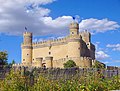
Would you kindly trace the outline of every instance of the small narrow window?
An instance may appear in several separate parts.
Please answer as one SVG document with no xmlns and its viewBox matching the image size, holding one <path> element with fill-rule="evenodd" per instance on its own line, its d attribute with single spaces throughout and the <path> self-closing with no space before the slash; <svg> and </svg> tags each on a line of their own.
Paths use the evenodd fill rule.
<svg viewBox="0 0 120 91">
<path fill-rule="evenodd" d="M 49 52 L 49 56 L 51 53 L 52 52 Z"/>
<path fill-rule="evenodd" d="M 28 53 L 27 55 L 29 55 Z"/>
<path fill-rule="evenodd" d="M 74 32 L 71 33 L 74 34 Z"/>
<path fill-rule="evenodd" d="M 25 61 L 25 59 L 22 60 Z"/>
<path fill-rule="evenodd" d="M 66 57 L 68 58 L 68 54 Z"/>
</svg>

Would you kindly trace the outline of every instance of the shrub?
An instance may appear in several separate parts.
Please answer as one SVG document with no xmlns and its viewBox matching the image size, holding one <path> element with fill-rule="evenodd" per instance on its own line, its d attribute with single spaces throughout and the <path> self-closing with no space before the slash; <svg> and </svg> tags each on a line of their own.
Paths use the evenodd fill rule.
<svg viewBox="0 0 120 91">
<path fill-rule="evenodd" d="M 76 65 L 76 63 L 72 60 L 68 60 L 67 62 L 63 64 L 64 66 L 64 68 L 69 68 L 77 66 Z"/>
</svg>

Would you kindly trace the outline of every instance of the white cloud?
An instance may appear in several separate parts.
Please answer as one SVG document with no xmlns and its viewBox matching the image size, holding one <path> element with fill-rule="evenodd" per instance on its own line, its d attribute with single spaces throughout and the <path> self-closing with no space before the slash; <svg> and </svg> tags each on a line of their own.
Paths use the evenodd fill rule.
<svg viewBox="0 0 120 91">
<path fill-rule="evenodd" d="M 103 62 L 106 64 L 113 64 L 116 63 L 114 64 L 120 63 L 120 60 L 111 60 Z"/>
<path fill-rule="evenodd" d="M 96 54 L 96 59 L 98 60 L 102 60 L 110 57 L 109 56 L 108 54 L 107 54 L 103 51 L 97 51 Z"/>
<path fill-rule="evenodd" d="M 72 16 L 64 16 L 58 17 L 54 19 L 53 18 L 49 16 L 49 14 L 51 11 L 51 10 L 47 8 L 43 8 L 42 6 L 53 2 L 57 0 L 0 0 L 1 5 L 0 8 L 0 33 L 3 33 L 13 35 L 18 35 L 22 34 L 25 30 L 24 31 L 24 27 L 27 27 L 28 29 L 28 31 L 32 32 L 37 35 L 58 35 L 63 36 L 67 34 L 68 34 L 69 31 L 68 30 L 69 24 L 72 20 Z M 95 32 L 100 32 L 110 30 L 114 30 L 120 27 L 117 23 L 117 22 L 106 20 L 108 19 L 104 19 L 100 20 L 91 18 L 90 19 L 82 20 L 82 22 L 80 24 L 80 31 L 86 29 L 87 29 L 92 32 L 94 32 L 91 30 L 97 31 Z M 79 17 L 77 15 L 77 17 L 79 21 Z"/>
<path fill-rule="evenodd" d="M 0 8 L 0 32 L 2 33 L 16 35 L 22 34 L 25 30 L 24 29 L 25 25 L 28 29 L 28 31 L 34 32 L 34 34 L 44 35 L 47 34 L 63 34 L 63 35 L 67 33 L 68 25 L 72 18 L 71 16 L 62 16 L 55 19 L 52 19 L 52 17 L 49 17 L 50 10 L 46 8 L 40 7 L 40 5 L 44 5 L 50 3 L 51 3 L 56 0 L 31 0 L 28 2 L 29 0 L 21 0 L 17 2 L 17 0 L 13 0 L 15 2 L 12 2 L 12 0 L 5 0 L 7 1 L 1 1 L 2 4 Z M 27 11 L 27 7 L 28 7 L 32 8 Z M 26 6 L 28 3 L 31 3 L 28 6 Z M 33 1 L 35 1 L 34 4 L 32 4 L 33 2 Z M 33 6 L 30 6 L 31 5 Z M 13 7 L 14 6 L 16 7 Z"/>
<path fill-rule="evenodd" d="M 116 60 L 113 62 L 120 63 L 120 60 Z"/>
<path fill-rule="evenodd" d="M 99 47 L 100 42 L 96 42 L 95 45 L 96 49 L 95 56 L 97 60 L 102 60 L 106 59 L 110 57 L 106 52 L 105 49 Z"/>
<path fill-rule="evenodd" d="M 115 30 L 119 28 L 120 28 L 120 25 L 116 24 L 118 23 L 114 21 L 110 21 L 107 19 L 98 20 L 98 19 L 91 18 L 89 19 L 82 20 L 82 21 L 79 25 L 80 27 L 80 31 L 87 30 L 93 33 L 93 32 L 97 33 L 98 32 L 104 32 L 110 30 Z"/>
<path fill-rule="evenodd" d="M 105 47 L 112 48 L 112 50 L 116 51 L 120 51 L 120 44 L 109 44 Z"/>
<path fill-rule="evenodd" d="M 103 63 L 108 64 L 112 62 L 106 61 Z"/>
<path fill-rule="evenodd" d="M 61 16 L 63 17 L 59 17 L 53 20 L 52 17 L 43 17 L 42 20 L 47 26 L 50 26 L 55 28 L 62 27 L 66 27 L 66 25 L 67 25 L 72 21 L 72 17 L 70 16 Z M 64 21 L 64 22 L 63 23 L 63 21 Z"/>
</svg>

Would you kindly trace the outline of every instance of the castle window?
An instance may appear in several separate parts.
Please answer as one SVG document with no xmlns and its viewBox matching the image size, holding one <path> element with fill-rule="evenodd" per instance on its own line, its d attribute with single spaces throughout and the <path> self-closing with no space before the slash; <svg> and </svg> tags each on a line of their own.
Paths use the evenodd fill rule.
<svg viewBox="0 0 120 91">
<path fill-rule="evenodd" d="M 29 55 L 28 53 L 27 55 Z"/>
<path fill-rule="evenodd" d="M 68 58 L 68 54 L 66 57 Z"/>
<path fill-rule="evenodd" d="M 74 32 L 71 33 L 74 34 Z"/>
<path fill-rule="evenodd" d="M 34 59 L 33 58 L 33 60 L 34 60 Z"/>
<path fill-rule="evenodd" d="M 52 52 L 49 52 L 49 56 L 51 53 Z"/>
<path fill-rule="evenodd" d="M 22 60 L 25 61 L 25 59 Z"/>
</svg>

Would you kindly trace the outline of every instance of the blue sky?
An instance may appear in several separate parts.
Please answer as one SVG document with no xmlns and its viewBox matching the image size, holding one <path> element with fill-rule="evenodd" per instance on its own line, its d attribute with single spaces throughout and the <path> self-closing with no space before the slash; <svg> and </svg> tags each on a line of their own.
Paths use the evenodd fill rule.
<svg viewBox="0 0 120 91">
<path fill-rule="evenodd" d="M 120 0 L 20 0 L 22 1 L 14 0 L 8 0 L 6 1 L 0 1 L 2 4 L 0 8 L 0 49 L 1 51 L 5 50 L 8 51 L 9 56 L 8 57 L 8 62 L 10 62 L 14 59 L 17 63 L 21 63 L 21 46 L 20 48 L 22 41 L 22 34 L 25 30 L 24 29 L 25 25 L 28 29 L 28 31 L 33 32 L 34 36 L 33 42 L 34 41 L 39 41 L 44 40 L 50 38 L 50 39 L 58 37 L 62 37 L 67 35 L 69 30 L 68 27 L 69 24 L 72 20 L 72 16 L 78 16 L 81 22 L 80 21 L 79 27 L 80 25 L 80 30 L 78 31 L 84 31 L 82 30 L 86 29 L 92 33 L 92 41 L 96 46 L 96 58 L 102 62 L 106 63 L 108 65 L 120 66 L 120 14 Z"/>
</svg>

